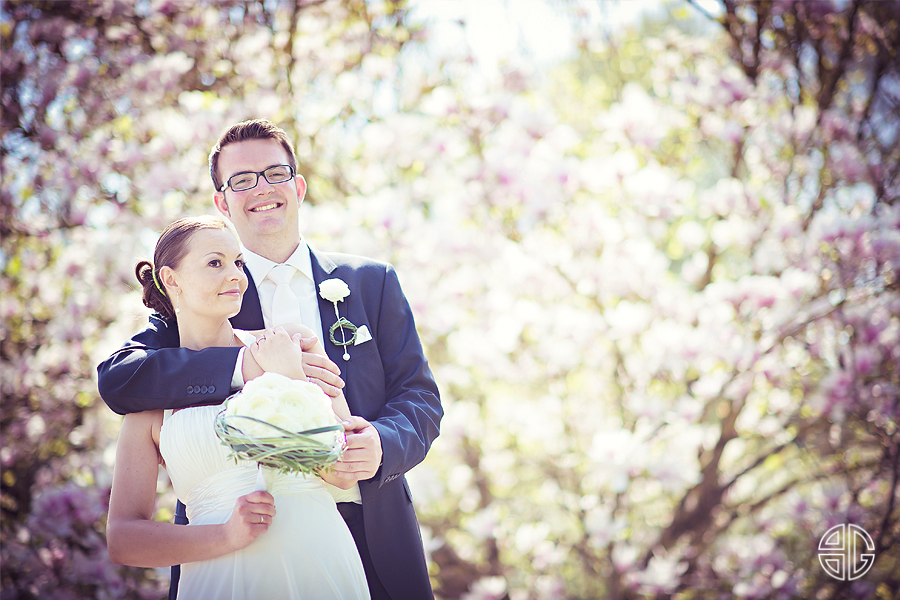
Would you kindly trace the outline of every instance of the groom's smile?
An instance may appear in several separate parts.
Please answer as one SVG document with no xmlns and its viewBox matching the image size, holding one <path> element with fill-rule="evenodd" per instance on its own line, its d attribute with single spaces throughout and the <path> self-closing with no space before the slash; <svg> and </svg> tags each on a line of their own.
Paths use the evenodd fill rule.
<svg viewBox="0 0 900 600">
<path fill-rule="evenodd" d="M 256 207 L 250 209 L 251 212 L 262 212 L 274 209 L 284 205 L 281 203 L 271 203 L 262 206 Z"/>
</svg>

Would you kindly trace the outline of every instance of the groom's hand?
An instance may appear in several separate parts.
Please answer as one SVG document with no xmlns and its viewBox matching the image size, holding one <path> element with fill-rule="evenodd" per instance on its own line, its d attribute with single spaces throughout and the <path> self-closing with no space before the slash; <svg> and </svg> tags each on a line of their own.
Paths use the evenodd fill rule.
<svg viewBox="0 0 900 600">
<path fill-rule="evenodd" d="M 368 480 L 374 476 L 380 467 L 382 459 L 382 447 L 380 437 L 376 428 L 362 417 L 352 416 L 344 422 L 347 442 L 347 448 L 342 457 L 333 467 L 333 473 L 338 479 L 349 482 Z"/>
<path fill-rule="evenodd" d="M 318 338 L 314 336 L 305 338 L 297 334 L 293 336 L 293 340 L 298 343 L 303 351 L 302 359 L 304 372 L 311 382 L 319 385 L 328 396 L 333 398 L 339 396 L 345 385 L 344 381 L 340 378 L 340 368 L 325 355 L 311 352 L 318 342 Z"/>
</svg>

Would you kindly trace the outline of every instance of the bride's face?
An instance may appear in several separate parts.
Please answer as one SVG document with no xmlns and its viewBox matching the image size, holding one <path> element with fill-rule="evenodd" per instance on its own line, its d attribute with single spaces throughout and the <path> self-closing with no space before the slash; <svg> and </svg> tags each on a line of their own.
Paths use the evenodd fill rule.
<svg viewBox="0 0 900 600">
<path fill-rule="evenodd" d="M 193 314 L 204 318 L 215 317 L 229 318 L 240 312 L 242 297 L 249 283 L 243 269 L 243 260 L 240 246 L 236 238 L 229 230 L 219 229 L 202 229 L 193 234 L 188 244 L 188 251 L 174 272 L 174 278 L 180 290 L 179 305 L 180 310 L 179 319 Z"/>
</svg>

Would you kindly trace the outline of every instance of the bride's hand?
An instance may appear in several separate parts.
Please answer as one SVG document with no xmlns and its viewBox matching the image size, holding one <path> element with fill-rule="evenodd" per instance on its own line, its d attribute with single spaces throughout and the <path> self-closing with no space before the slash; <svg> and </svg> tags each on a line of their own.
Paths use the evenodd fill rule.
<svg viewBox="0 0 900 600">
<path fill-rule="evenodd" d="M 303 369 L 303 351 L 299 344 L 286 332 L 284 328 L 279 326 L 273 329 L 266 329 L 263 335 L 255 342 L 249 346 L 250 353 L 264 371 L 278 373 L 294 379 L 306 379 Z"/>
<path fill-rule="evenodd" d="M 341 402 L 346 405 L 342 391 L 345 384 L 340 377 L 341 372 L 338 366 L 328 357 L 322 344 L 312 329 L 301 324 L 289 323 L 283 325 L 284 329 L 303 350 L 303 370 L 309 382 L 319 385 L 328 396 L 332 398 L 335 403 Z M 334 411 L 341 415 L 336 407 Z"/>
<path fill-rule="evenodd" d="M 332 408 L 337 417 L 342 421 L 350 420 L 351 414 L 346 399 L 342 391 L 339 391 L 338 395 L 330 398 L 332 404 Z"/>
<path fill-rule="evenodd" d="M 352 488 L 356 483 L 355 479 L 342 478 L 337 476 L 334 471 L 326 471 L 323 469 L 318 472 L 319 477 L 325 482 L 344 490 Z"/>
<path fill-rule="evenodd" d="M 268 530 L 276 513 L 273 496 L 267 492 L 261 491 L 254 491 L 237 499 L 232 515 L 224 526 L 229 546 L 235 551 L 246 547 L 260 535 Z"/>
<path fill-rule="evenodd" d="M 331 399 L 339 397 L 345 384 L 340 377 L 340 369 L 328 357 L 312 330 L 301 325 L 290 324 L 264 330 L 256 342 L 249 346 L 251 356 L 261 370 L 275 372 L 296 379 L 306 379 L 320 386 Z"/>
</svg>

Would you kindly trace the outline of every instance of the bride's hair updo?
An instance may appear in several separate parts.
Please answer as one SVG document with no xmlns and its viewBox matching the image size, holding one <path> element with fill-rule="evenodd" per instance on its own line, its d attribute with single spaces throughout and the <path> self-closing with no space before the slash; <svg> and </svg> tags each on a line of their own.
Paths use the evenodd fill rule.
<svg viewBox="0 0 900 600">
<path fill-rule="evenodd" d="M 181 218 L 164 229 L 156 245 L 152 264 L 145 260 L 138 262 L 135 268 L 135 274 L 143 289 L 143 304 L 169 319 L 175 319 L 175 314 L 172 302 L 166 293 L 160 277 L 160 269 L 165 266 L 176 269 L 187 253 L 190 240 L 197 231 L 208 229 L 226 229 L 234 233 L 225 221 L 218 217 L 206 216 Z"/>
</svg>

